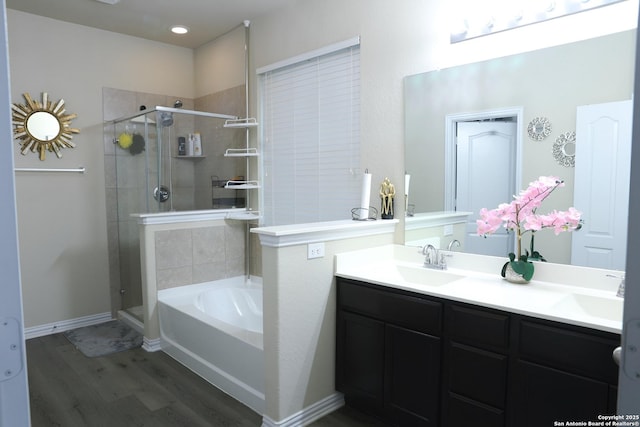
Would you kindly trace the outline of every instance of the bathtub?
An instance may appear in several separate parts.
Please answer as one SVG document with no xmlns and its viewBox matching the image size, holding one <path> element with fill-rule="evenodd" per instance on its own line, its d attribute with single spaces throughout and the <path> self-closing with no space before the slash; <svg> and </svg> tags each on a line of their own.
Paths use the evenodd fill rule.
<svg viewBox="0 0 640 427">
<path fill-rule="evenodd" d="M 160 324 L 162 350 L 212 384 L 260 414 L 264 414 L 264 385 L 265 381 L 263 347 L 262 314 L 262 286 L 259 278 L 252 278 L 249 284 L 245 276 L 158 291 L 158 309 Z"/>
</svg>

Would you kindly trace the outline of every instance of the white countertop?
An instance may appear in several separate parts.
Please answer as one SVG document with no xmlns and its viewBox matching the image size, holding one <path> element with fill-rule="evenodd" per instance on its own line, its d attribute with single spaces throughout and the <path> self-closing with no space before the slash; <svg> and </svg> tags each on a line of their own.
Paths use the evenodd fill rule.
<svg viewBox="0 0 640 427">
<path fill-rule="evenodd" d="M 500 277 L 501 266 L 509 259 L 444 251 L 448 268 L 444 271 L 428 269 L 423 266 L 424 257 L 416 248 L 398 245 L 387 245 L 379 247 L 344 253 L 336 255 L 335 272 L 336 276 L 353 279 L 423 294 L 530 316 L 620 334 L 622 329 L 622 313 L 623 299 L 615 296 L 622 272 L 617 271 L 537 262 L 533 280 L 527 284 L 513 284 Z"/>
</svg>

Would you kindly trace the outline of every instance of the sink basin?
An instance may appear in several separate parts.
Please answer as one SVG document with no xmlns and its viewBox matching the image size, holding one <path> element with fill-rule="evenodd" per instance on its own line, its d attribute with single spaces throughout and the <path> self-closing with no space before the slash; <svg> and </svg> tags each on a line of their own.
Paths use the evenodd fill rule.
<svg viewBox="0 0 640 427">
<path fill-rule="evenodd" d="M 577 312 L 581 314 L 612 321 L 622 321 L 623 309 L 623 299 L 619 298 L 613 298 L 600 297 L 582 294 L 573 294 L 564 298 L 554 305 L 554 309 L 560 310 L 564 313 Z"/>
<path fill-rule="evenodd" d="M 416 267 L 396 266 L 396 270 L 404 281 L 417 285 L 434 286 L 441 286 L 463 278 L 464 276 L 440 270 L 429 269 L 422 267 Z"/>
</svg>

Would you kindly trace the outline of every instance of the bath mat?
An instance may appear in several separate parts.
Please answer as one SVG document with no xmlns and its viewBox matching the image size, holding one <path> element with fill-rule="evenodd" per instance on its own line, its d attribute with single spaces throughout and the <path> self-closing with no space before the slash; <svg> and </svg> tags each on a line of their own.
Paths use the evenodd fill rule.
<svg viewBox="0 0 640 427">
<path fill-rule="evenodd" d="M 117 319 L 109 322 L 79 328 L 64 332 L 65 337 L 79 350 L 87 357 L 98 357 L 135 348 L 141 346 L 143 339 L 142 335 Z"/>
</svg>

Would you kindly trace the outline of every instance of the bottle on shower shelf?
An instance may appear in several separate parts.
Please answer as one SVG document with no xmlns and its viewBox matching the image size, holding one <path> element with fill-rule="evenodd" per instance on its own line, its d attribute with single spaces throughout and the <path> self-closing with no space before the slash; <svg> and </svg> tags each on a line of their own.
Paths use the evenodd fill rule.
<svg viewBox="0 0 640 427">
<path fill-rule="evenodd" d="M 202 154 L 202 149 L 200 133 L 196 132 L 196 133 L 189 134 L 189 138 L 191 142 L 193 149 L 192 155 L 195 156 L 201 156 Z"/>
</svg>

